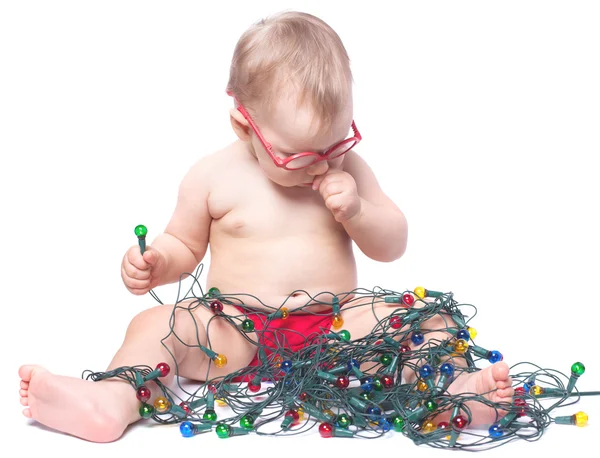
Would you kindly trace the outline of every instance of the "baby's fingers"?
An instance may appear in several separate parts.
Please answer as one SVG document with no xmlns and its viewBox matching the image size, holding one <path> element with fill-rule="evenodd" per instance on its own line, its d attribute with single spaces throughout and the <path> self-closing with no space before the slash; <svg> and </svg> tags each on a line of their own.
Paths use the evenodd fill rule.
<svg viewBox="0 0 600 458">
<path fill-rule="evenodd" d="M 312 189 L 314 190 L 318 190 L 322 181 L 324 180 L 325 176 L 326 175 L 320 175 L 316 177 L 315 177 L 312 184 Z"/>
<path fill-rule="evenodd" d="M 124 281 L 127 288 L 131 290 L 142 289 L 149 289 L 151 281 L 150 276 L 146 279 L 139 279 L 133 278 L 127 274 L 124 268 L 122 268 L 121 273 Z"/>
<path fill-rule="evenodd" d="M 150 270 L 150 265 L 145 261 L 140 251 L 139 246 L 132 246 L 128 251 L 126 257 L 128 262 L 134 267 L 142 271 Z"/>
<path fill-rule="evenodd" d="M 141 295 L 146 294 L 149 290 L 149 288 L 139 289 L 135 289 L 127 287 L 127 290 L 133 294 L 136 295 Z"/>
<path fill-rule="evenodd" d="M 130 278 L 140 280 L 145 280 L 150 279 L 151 275 L 151 269 L 149 265 L 145 270 L 141 270 L 132 264 L 126 262 L 122 264 L 122 269 L 125 275 Z"/>
</svg>

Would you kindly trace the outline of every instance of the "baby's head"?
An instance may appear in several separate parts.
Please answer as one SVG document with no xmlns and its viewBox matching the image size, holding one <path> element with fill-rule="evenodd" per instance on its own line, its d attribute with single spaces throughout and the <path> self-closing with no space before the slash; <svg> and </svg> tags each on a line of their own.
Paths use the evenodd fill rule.
<svg viewBox="0 0 600 458">
<path fill-rule="evenodd" d="M 314 158 L 296 159 L 285 167 L 278 167 L 275 162 L 281 164 L 294 153 L 309 152 L 322 153 L 347 138 L 360 135 L 351 131 L 353 115 L 352 80 L 348 55 L 338 35 L 323 21 L 307 13 L 285 12 L 258 22 L 243 34 L 234 51 L 227 90 L 235 99 L 236 108 L 231 109 L 231 120 L 234 130 L 240 139 L 246 142 L 266 175 L 273 181 L 283 186 L 296 186 L 311 182 L 315 176 L 325 173 L 329 167 L 339 168 L 345 156 L 319 161 L 298 170 L 286 170 L 310 163 Z M 332 157 L 352 146 L 354 142 L 349 140 L 336 150 Z M 263 144 L 271 145 L 272 157 Z"/>
</svg>

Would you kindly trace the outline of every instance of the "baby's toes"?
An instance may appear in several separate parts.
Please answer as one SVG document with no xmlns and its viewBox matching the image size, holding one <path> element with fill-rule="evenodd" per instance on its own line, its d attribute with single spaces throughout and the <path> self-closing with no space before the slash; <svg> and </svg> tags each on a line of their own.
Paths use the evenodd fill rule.
<svg viewBox="0 0 600 458">
<path fill-rule="evenodd" d="M 21 379 L 20 385 L 21 389 L 26 390 L 28 390 L 29 386 L 29 382 L 22 380 Z"/>
</svg>

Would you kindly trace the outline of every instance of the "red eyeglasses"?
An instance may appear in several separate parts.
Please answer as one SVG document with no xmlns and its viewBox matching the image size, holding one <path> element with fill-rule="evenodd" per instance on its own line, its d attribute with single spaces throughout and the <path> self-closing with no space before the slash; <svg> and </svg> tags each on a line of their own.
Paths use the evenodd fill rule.
<svg viewBox="0 0 600 458">
<path fill-rule="evenodd" d="M 308 167 L 318 162 L 325 160 L 330 160 L 338 158 L 346 153 L 362 140 L 362 138 L 353 120 L 351 126 L 354 135 L 332 146 L 322 153 L 310 152 L 300 152 L 283 159 L 275 155 L 270 144 L 263 136 L 245 108 L 241 104 L 233 94 L 227 93 L 232 96 L 238 105 L 237 108 L 248 122 L 265 149 L 272 159 L 277 167 L 281 167 L 287 170 L 296 170 Z"/>
</svg>

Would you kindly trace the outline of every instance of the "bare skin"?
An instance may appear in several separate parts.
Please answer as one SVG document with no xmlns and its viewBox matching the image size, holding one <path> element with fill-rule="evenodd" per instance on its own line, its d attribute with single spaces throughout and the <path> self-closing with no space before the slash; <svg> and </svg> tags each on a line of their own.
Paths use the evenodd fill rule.
<svg viewBox="0 0 600 458">
<path fill-rule="evenodd" d="M 352 241 L 370 258 L 387 262 L 400 258 L 406 248 L 406 221 L 401 211 L 381 190 L 373 173 L 360 156 L 352 150 L 340 159 L 320 162 L 308 168 L 291 172 L 277 168 L 238 110 L 231 110 L 231 123 L 239 140 L 224 149 L 197 161 L 183 180 L 176 209 L 165 232 L 152 242 L 143 257 L 135 245 L 123 256 L 122 275 L 125 285 L 134 294 L 144 294 L 156 286 L 177 281 L 182 272 L 192 272 L 210 247 L 211 261 L 206 287 L 217 286 L 223 294 L 245 293 L 259 297 L 265 304 L 277 307 L 294 292 L 286 307 L 292 311 L 311 302 L 309 298 L 325 290 L 339 295 L 357 288 L 357 270 L 352 248 Z M 20 397 L 24 415 L 57 430 L 94 442 L 110 442 L 119 438 L 130 423 L 139 420 L 139 404 L 130 385 L 117 380 L 95 382 L 53 374 L 39 366 L 25 365 L 20 368 Z M 206 380 L 210 362 L 202 352 L 194 350 L 172 337 L 160 342 L 169 332 L 168 322 L 174 306 L 157 306 L 140 313 L 131 321 L 124 342 L 107 369 L 142 364 L 153 366 L 162 361 L 173 364 L 170 353 L 174 355 L 180 370 L 179 375 L 193 380 Z M 352 101 L 328 133 L 318 133 L 310 122 L 310 112 L 295 109 L 288 99 L 278 107 L 275 126 L 264 120 L 260 130 L 276 150 L 322 150 L 346 137 L 352 116 Z M 222 370 L 210 365 L 211 378 L 247 367 L 257 349 L 230 326 L 212 322 L 208 331 L 205 325 L 213 315 L 209 310 L 198 308 L 190 312 L 184 306 L 177 313 L 177 335 L 188 345 L 207 344 L 207 331 L 214 351 L 227 354 L 228 364 Z M 506 363 L 498 363 L 477 373 L 461 376 L 451 385 L 450 392 L 491 393 L 486 395 L 492 402 L 510 401 L 513 393 Z M 342 310 L 345 327 L 355 339 L 370 333 L 377 321 L 368 306 Z M 493 409 L 476 407 L 472 424 L 485 424 L 494 420 Z M 261 304 L 247 297 L 245 304 L 256 306 Z M 226 305 L 224 313 L 237 314 L 236 310 Z M 381 310 L 382 315 L 393 313 L 393 306 Z M 200 326 L 199 336 L 195 334 L 194 319 Z M 331 295 L 317 298 L 330 302 Z M 314 310 L 327 308 L 314 303 Z"/>
</svg>

